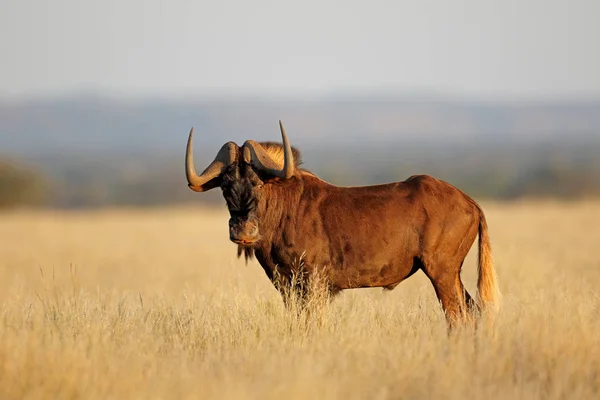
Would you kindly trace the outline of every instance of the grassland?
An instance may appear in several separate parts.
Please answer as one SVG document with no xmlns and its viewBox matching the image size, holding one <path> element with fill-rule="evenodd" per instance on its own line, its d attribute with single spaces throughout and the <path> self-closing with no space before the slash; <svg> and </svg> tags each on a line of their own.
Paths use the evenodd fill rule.
<svg viewBox="0 0 600 400">
<path fill-rule="evenodd" d="M 311 398 L 386 399 L 444 398 L 453 399 L 587 399 L 600 397 L 600 202 L 485 204 L 504 303 L 494 331 L 460 332 L 448 338 L 444 319 L 429 281 L 420 272 L 393 290 L 365 289 L 343 292 L 322 314 L 321 324 L 299 322 L 285 313 L 279 297 L 256 262 L 246 265 L 236 258 L 235 246 L 227 241 L 227 215 L 224 209 L 115 210 L 71 213 L 32 211 L 0 214 L 0 398 L 118 399 L 307 399 Z M 472 293 L 476 282 L 474 248 L 464 266 L 463 280 Z"/>
</svg>

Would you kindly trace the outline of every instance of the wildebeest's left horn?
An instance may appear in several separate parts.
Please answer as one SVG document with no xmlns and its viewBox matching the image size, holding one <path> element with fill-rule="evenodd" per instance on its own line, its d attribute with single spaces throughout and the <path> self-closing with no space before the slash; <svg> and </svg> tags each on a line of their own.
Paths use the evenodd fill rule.
<svg viewBox="0 0 600 400">
<path fill-rule="evenodd" d="M 289 179 L 293 176 L 294 170 L 294 162 L 292 150 L 283 125 L 280 119 L 279 122 L 284 148 L 284 168 L 283 172 L 285 179 Z"/>
<path fill-rule="evenodd" d="M 258 169 L 266 172 L 282 179 L 288 179 L 293 176 L 295 167 L 292 149 L 286 134 L 284 127 L 280 119 L 279 123 L 282 136 L 284 151 L 284 155 L 283 160 L 280 159 L 276 160 L 267 152 L 263 146 L 256 142 L 251 140 L 246 141 L 244 145 L 244 158 L 246 162 L 250 163 Z"/>
<path fill-rule="evenodd" d="M 235 162 L 238 147 L 234 142 L 229 142 L 222 146 L 212 163 L 199 175 L 196 174 L 193 158 L 193 148 L 192 144 L 193 138 L 193 127 L 190 132 L 187 144 L 185 161 L 186 167 L 186 176 L 190 189 L 199 192 L 204 192 L 220 185 L 219 179 L 213 179 L 219 177 L 228 166 Z"/>
</svg>

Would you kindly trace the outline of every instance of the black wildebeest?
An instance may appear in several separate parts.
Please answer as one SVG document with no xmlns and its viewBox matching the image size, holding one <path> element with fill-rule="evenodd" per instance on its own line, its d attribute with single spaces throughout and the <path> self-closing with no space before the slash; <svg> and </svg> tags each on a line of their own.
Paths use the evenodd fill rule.
<svg viewBox="0 0 600 400">
<path fill-rule="evenodd" d="M 232 142 L 226 143 L 209 166 L 199 176 L 195 171 L 192 152 L 193 127 L 190 132 L 186 154 L 186 174 L 189 186 L 194 191 L 203 192 L 220 186 L 230 213 L 229 228 L 230 240 L 238 245 L 238 255 L 244 254 L 247 260 L 254 255 L 272 282 L 276 276 L 290 283 L 299 259 L 303 256 L 303 267 L 307 278 L 319 267 L 332 294 L 349 288 L 382 287 L 390 290 L 420 269 L 427 275 L 445 312 L 449 325 L 478 309 L 497 309 L 499 295 L 485 216 L 479 205 L 462 191 L 445 182 L 426 175 L 415 175 L 402 182 L 360 187 L 338 187 L 324 181 L 309 171 L 299 168 L 301 153 L 290 144 L 280 120 L 283 143 L 246 141 L 241 147 Z M 460 275 L 463 261 L 479 233 L 478 282 L 479 301 L 475 301 L 464 288 Z"/>
</svg>

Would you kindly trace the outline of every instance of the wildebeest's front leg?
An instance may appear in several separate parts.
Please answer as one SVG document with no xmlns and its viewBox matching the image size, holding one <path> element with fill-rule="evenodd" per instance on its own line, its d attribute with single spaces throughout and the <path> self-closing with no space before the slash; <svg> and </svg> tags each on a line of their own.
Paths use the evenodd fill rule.
<svg viewBox="0 0 600 400">
<path fill-rule="evenodd" d="M 303 264 L 302 268 L 292 268 L 284 271 L 290 272 L 286 274 L 280 273 L 274 275 L 274 284 L 282 296 L 284 304 L 287 310 L 293 312 L 298 316 L 303 315 L 309 318 L 320 315 L 323 307 L 332 300 L 339 291 L 332 287 L 325 275 Z"/>
<path fill-rule="evenodd" d="M 255 254 L 256 258 L 264 270 L 267 276 L 274 286 L 280 293 L 285 306 L 287 310 L 291 310 L 295 309 L 298 314 L 302 311 L 302 305 L 306 299 L 306 294 L 301 289 L 306 285 L 298 285 L 299 281 L 298 274 L 294 274 L 294 269 L 284 264 L 276 263 L 271 256 L 271 249 L 256 249 Z M 299 302 L 299 299 L 304 300 Z"/>
<path fill-rule="evenodd" d="M 303 312 L 307 311 L 307 306 L 309 302 L 308 295 L 306 291 L 298 288 L 290 287 L 284 288 L 278 288 L 282 298 L 284 305 L 288 312 L 294 313 L 299 317 Z"/>
<path fill-rule="evenodd" d="M 284 305 L 288 311 L 295 312 L 298 316 L 305 310 L 309 300 L 309 295 L 308 286 L 305 281 L 304 277 L 300 278 L 296 276 L 292 276 L 291 274 L 284 274 L 276 270 L 272 280 L 274 285 L 281 295 Z"/>
</svg>

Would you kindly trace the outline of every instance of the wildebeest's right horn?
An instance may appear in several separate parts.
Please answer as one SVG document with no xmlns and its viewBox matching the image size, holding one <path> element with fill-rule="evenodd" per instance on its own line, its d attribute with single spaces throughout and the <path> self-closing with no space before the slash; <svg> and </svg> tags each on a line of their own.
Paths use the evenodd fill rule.
<svg viewBox="0 0 600 400">
<path fill-rule="evenodd" d="M 265 148 L 255 141 L 249 140 L 244 143 L 244 157 L 245 161 L 250 163 L 258 169 L 266 172 L 282 179 L 288 179 L 293 176 L 295 167 L 292 149 L 286 134 L 284 127 L 280 119 L 279 123 L 282 136 L 284 152 L 282 161 L 279 154 L 270 154 Z"/>
<path fill-rule="evenodd" d="M 193 127 L 190 132 L 187 144 L 185 161 L 186 167 L 186 176 L 190 189 L 199 192 L 204 192 L 220 185 L 220 183 L 217 179 L 228 166 L 235 162 L 238 147 L 234 142 L 229 142 L 222 146 L 212 163 L 198 176 L 194 168 L 192 141 L 193 141 Z"/>
</svg>

